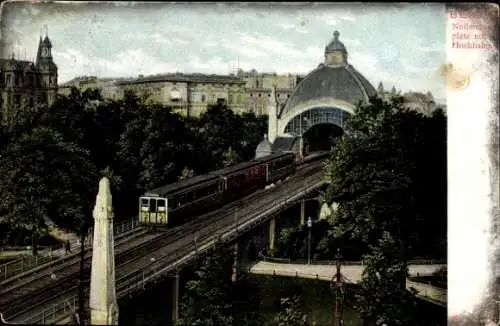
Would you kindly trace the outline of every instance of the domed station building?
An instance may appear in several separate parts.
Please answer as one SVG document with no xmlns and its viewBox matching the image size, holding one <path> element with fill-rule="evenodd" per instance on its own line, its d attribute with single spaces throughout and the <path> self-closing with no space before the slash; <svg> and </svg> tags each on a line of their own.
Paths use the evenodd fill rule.
<svg viewBox="0 0 500 326">
<path fill-rule="evenodd" d="M 334 31 L 332 41 L 325 47 L 324 62 L 311 72 L 300 82 L 284 105 L 280 105 L 275 96 L 271 96 L 274 105 L 270 105 L 268 132 L 256 150 L 256 156 L 263 156 L 271 152 L 288 151 L 302 151 L 304 135 L 314 127 L 319 125 L 328 124 L 337 126 L 339 130 L 343 129 L 347 115 L 353 114 L 356 106 L 360 104 L 367 104 L 370 97 L 377 95 L 377 91 L 367 79 L 348 62 L 348 52 L 345 46 L 339 39 L 339 31 Z"/>
</svg>

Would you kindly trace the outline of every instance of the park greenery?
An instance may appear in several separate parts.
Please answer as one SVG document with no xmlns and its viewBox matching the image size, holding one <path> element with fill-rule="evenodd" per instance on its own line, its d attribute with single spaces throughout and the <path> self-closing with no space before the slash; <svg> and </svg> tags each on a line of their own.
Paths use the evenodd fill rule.
<svg viewBox="0 0 500 326">
<path fill-rule="evenodd" d="M 411 325 L 415 305 L 405 288 L 408 260 L 419 258 L 446 258 L 447 203 L 446 142 L 446 117 L 440 109 L 428 116 L 403 108 L 403 99 L 395 96 L 390 102 L 372 98 L 370 105 L 358 108 L 355 114 L 348 119 L 346 130 L 350 136 L 340 138 L 332 154 L 326 173 L 330 185 L 323 195 L 325 202 L 333 208 L 328 219 L 316 222 L 311 229 L 311 246 L 314 259 L 334 259 L 337 248 L 341 249 L 345 260 L 364 260 L 365 266 L 358 303 L 358 309 L 367 325 Z M 278 255 L 292 259 L 307 258 L 308 226 L 283 229 L 280 236 L 281 249 Z"/>
<path fill-rule="evenodd" d="M 92 213 L 100 177 L 106 176 L 111 179 L 115 220 L 129 219 L 137 213 L 137 198 L 146 190 L 165 185 L 178 180 L 253 158 L 257 144 L 261 141 L 266 129 L 266 117 L 257 117 L 252 114 L 237 115 L 222 104 L 213 105 L 199 118 L 186 117 L 163 105 L 147 102 L 130 92 L 126 92 L 122 100 L 115 101 L 103 100 L 98 90 L 89 89 L 82 92 L 74 88 L 68 96 L 59 96 L 52 106 L 39 106 L 16 111 L 0 125 L 0 174 L 2 178 L 0 185 L 0 240 L 2 244 L 20 245 L 33 243 L 36 249 L 37 238 L 46 235 L 48 221 L 52 220 L 62 228 L 79 232 L 92 222 Z"/>
<path fill-rule="evenodd" d="M 104 175 L 111 179 L 114 211 L 116 220 L 131 218 L 137 211 L 137 199 L 144 191 L 253 158 L 256 147 L 266 129 L 267 118 L 250 114 L 236 115 L 221 104 L 215 105 L 199 118 L 185 117 L 162 105 L 145 101 L 128 91 L 120 101 L 104 101 L 97 90 L 79 91 L 73 88 L 70 95 L 59 97 L 51 107 L 41 106 L 18 111 L 0 125 L 0 231 L 2 244 L 36 243 L 47 231 L 47 221 L 52 220 L 61 227 L 81 232 L 90 224 L 99 179 Z M 313 259 L 333 259 L 337 248 L 341 248 L 345 260 L 364 260 L 365 267 L 356 305 L 366 325 L 414 325 L 415 301 L 405 288 L 409 260 L 419 257 L 442 258 L 446 256 L 446 116 L 439 109 L 429 117 L 403 108 L 403 98 L 395 97 L 389 101 L 373 99 L 369 105 L 357 109 L 347 122 L 347 135 L 337 141 L 326 170 L 326 178 L 331 182 L 323 197 L 327 204 L 334 208 L 329 218 L 314 223 L 311 231 Z M 239 272 L 236 282 L 231 281 L 233 258 L 230 249 L 222 247 L 199 258 L 186 287 L 181 307 L 181 325 L 262 325 L 262 317 L 257 313 L 260 299 L 256 284 L 243 272 Z M 308 226 L 281 230 L 277 255 L 293 259 L 307 258 Z M 280 302 L 282 309 L 275 319 L 275 325 L 306 325 L 297 295 L 292 293 Z"/>
<path fill-rule="evenodd" d="M 333 208 L 329 218 L 314 223 L 310 232 L 314 259 L 335 259 L 336 248 L 341 248 L 345 260 L 363 260 L 365 267 L 356 297 L 355 304 L 365 326 L 392 325 L 419 325 L 416 299 L 406 288 L 406 280 L 408 273 L 408 260 L 419 258 L 446 258 L 446 192 L 446 118 L 442 111 L 436 111 L 430 116 L 404 109 L 402 98 L 394 97 L 390 102 L 373 99 L 370 105 L 358 109 L 355 115 L 348 120 L 347 130 L 350 137 L 344 137 L 337 142 L 326 171 L 326 176 L 331 183 L 323 195 L 325 202 Z M 294 259 L 307 258 L 308 226 L 282 228 L 276 256 Z M 275 325 L 307 325 L 296 294 L 282 298 L 282 309 L 275 317 Z M 229 307 L 217 309 L 214 304 L 206 305 L 201 301 L 190 301 L 190 307 L 210 307 L 210 311 L 230 311 Z M 192 300 L 199 297 L 202 290 L 198 287 L 195 295 L 188 291 L 184 300 Z M 224 322 L 229 325 L 236 320 L 227 312 Z M 199 325 L 216 325 L 205 318 L 205 322 L 199 321 Z M 192 308 L 186 308 L 186 314 L 193 316 Z M 227 272 L 231 270 L 229 259 L 225 266 Z M 225 265 L 218 263 L 210 266 L 214 268 Z M 229 282 L 229 275 L 219 276 Z M 231 254 L 220 254 L 228 260 Z M 229 299 L 221 302 L 233 302 Z M 204 314 L 194 313 L 198 317 Z"/>
</svg>

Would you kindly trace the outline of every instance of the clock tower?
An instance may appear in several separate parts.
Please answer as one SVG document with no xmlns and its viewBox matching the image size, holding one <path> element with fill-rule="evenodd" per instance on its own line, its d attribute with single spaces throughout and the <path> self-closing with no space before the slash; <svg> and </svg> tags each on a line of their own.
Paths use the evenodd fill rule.
<svg viewBox="0 0 500 326">
<path fill-rule="evenodd" d="M 40 36 L 37 55 L 36 60 L 36 66 L 40 73 L 40 88 L 45 89 L 46 91 L 46 100 L 49 105 L 54 101 L 57 92 L 58 78 L 58 69 L 56 64 L 54 63 L 52 55 L 52 44 L 47 34 L 44 39 Z"/>
</svg>

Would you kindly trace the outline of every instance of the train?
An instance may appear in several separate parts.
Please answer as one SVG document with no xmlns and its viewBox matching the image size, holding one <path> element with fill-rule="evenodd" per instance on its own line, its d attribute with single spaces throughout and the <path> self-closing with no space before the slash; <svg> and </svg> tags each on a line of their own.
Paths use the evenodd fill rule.
<svg viewBox="0 0 500 326">
<path fill-rule="evenodd" d="M 298 165 L 326 157 L 328 152 L 316 153 L 302 160 L 298 160 L 295 153 L 289 152 L 276 153 L 221 169 L 187 179 L 162 187 L 147 191 L 139 199 L 139 224 L 150 227 L 160 227 L 173 226 L 185 223 L 188 219 L 221 207 L 226 204 L 243 197 L 256 190 L 284 179 L 294 173 Z"/>
</svg>

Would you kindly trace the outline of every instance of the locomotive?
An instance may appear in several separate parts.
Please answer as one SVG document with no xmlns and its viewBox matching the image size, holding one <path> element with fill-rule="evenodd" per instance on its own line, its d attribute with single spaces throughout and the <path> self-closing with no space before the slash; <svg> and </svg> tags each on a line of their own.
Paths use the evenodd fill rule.
<svg viewBox="0 0 500 326">
<path fill-rule="evenodd" d="M 292 153 L 277 153 L 228 167 L 152 190 L 147 191 L 139 200 L 139 224 L 155 227 L 159 226 L 176 225 L 186 222 L 187 217 L 197 216 L 207 211 L 211 211 L 239 198 L 241 198 L 257 189 L 284 179 L 295 172 L 297 164 L 296 155 Z M 325 157 L 327 153 L 320 153 L 310 157 L 304 161 L 310 161 Z"/>
</svg>

